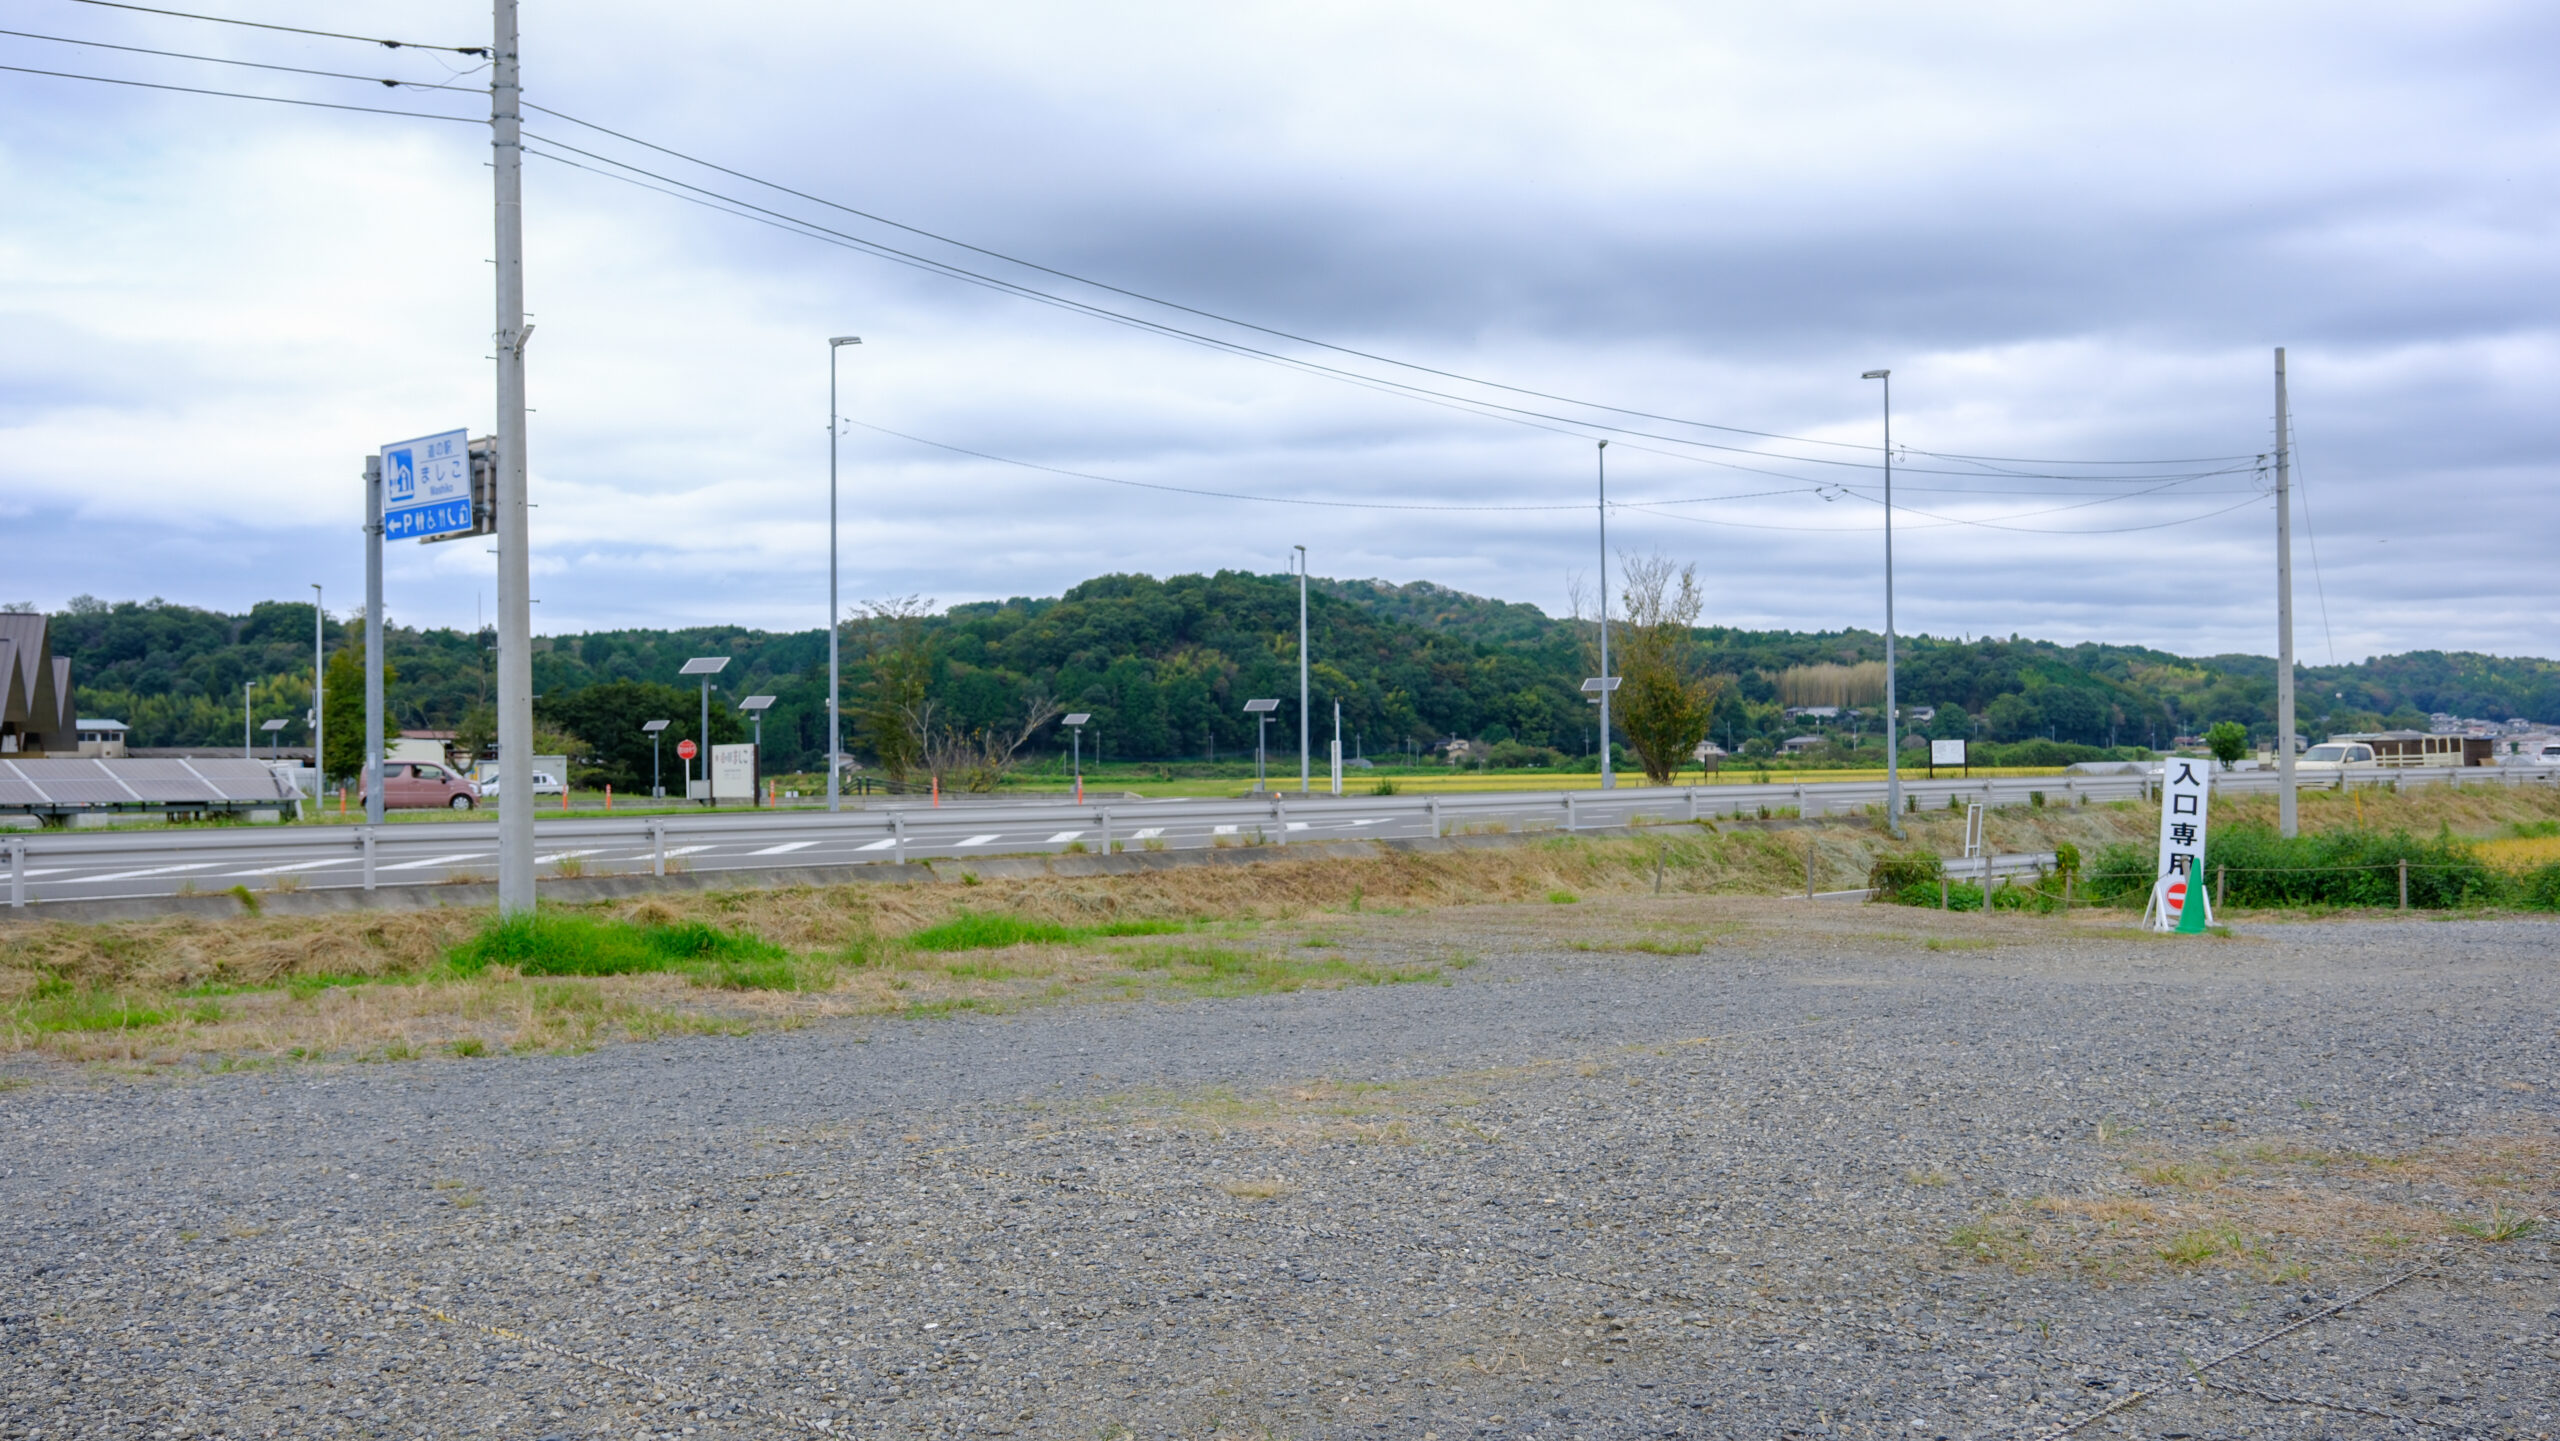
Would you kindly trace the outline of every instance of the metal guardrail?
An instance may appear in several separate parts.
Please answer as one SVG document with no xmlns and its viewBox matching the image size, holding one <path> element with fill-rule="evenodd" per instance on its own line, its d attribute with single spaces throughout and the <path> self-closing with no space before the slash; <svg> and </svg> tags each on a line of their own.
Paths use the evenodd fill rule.
<svg viewBox="0 0 2560 1441">
<path fill-rule="evenodd" d="M 1759 784 L 1407 796 L 1291 796 L 1099 802 L 979 802 L 962 808 L 910 803 L 831 813 L 737 811 L 537 821 L 537 846 L 636 840 L 650 847 L 655 873 L 664 874 L 669 845 L 832 838 L 861 841 L 881 862 L 904 863 L 912 829 L 924 821 L 970 827 L 1047 823 L 1096 830 L 1106 854 L 1127 828 L 1178 821 L 1253 828 L 1265 843 L 1287 845 L 1290 823 L 1343 813 L 1427 821 L 1435 838 L 1494 819 L 1569 832 L 1586 828 L 1594 811 L 1612 814 L 1611 825 L 1795 815 L 1808 818 L 1881 810 L 1885 783 L 1793 781 Z M 362 853 L 361 887 L 374 890 L 379 851 L 498 843 L 497 822 L 430 822 L 392 827 L 287 827 L 158 834 L 21 833 L 0 838 L 9 869 L 9 904 L 24 907 L 29 861 L 87 855 L 143 856 L 176 852 Z M 1989 806 L 2033 804 L 2038 793 L 2052 806 L 2151 798 L 2157 777 L 2140 774 L 1905 780 L 1906 806 L 1929 811 L 1976 802 Z M 2470 767 L 2327 773 L 2305 790 L 2340 785 L 2393 788 L 2446 783 L 2560 784 L 2560 767 Z M 2275 772 L 2220 772 L 2214 782 L 2222 791 L 2249 794 L 2274 791 Z"/>
</svg>

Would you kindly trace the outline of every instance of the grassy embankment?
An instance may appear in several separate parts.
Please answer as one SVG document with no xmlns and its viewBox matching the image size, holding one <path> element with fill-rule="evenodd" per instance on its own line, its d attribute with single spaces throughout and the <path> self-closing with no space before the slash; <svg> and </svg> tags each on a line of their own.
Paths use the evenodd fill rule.
<svg viewBox="0 0 2560 1441">
<path fill-rule="evenodd" d="M 1523 845 L 1458 852 L 1294 855 L 1251 867 L 1186 868 L 1124 877 L 685 893 L 583 906 L 549 905 L 533 924 L 498 925 L 478 910 L 80 924 L 0 923 L 0 1051 L 162 1066 L 583 1049 L 613 1039 L 790 1026 L 833 1015 L 927 1015 L 1070 1000 L 1239 995 L 1314 987 L 1448 981 L 1468 958 L 1448 953 L 1366 958 L 1317 934 L 1356 913 L 1650 894 L 1695 895 L 1790 895 L 1803 889 L 1808 847 L 1822 888 L 1858 886 L 1878 857 L 1910 847 L 1955 851 L 1964 818 L 1939 811 L 1906 817 L 1912 840 L 1898 844 L 1853 817 L 1791 829 L 1670 825 L 1634 837 L 1548 837 Z M 2430 790 L 2366 801 L 2365 826 L 2480 836 L 2560 828 L 2560 795 L 2534 790 Z M 2043 851 L 2067 841 L 2090 853 L 2151 837 L 2157 811 L 2133 804 L 1993 811 L 1990 839 L 2002 851 Z M 2315 792 L 2304 797 L 2305 827 L 2315 833 L 2356 823 L 2350 799 Z M 2272 799 L 2246 798 L 2218 807 L 2218 825 L 2272 820 Z"/>
</svg>

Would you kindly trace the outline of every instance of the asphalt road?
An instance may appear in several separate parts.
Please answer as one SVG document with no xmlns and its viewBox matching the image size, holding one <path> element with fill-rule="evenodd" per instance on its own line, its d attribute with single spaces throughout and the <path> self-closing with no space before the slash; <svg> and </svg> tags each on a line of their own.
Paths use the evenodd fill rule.
<svg viewBox="0 0 2560 1441">
<path fill-rule="evenodd" d="M 1881 781 L 1382 796 L 1276 793 L 1266 798 L 1199 798 L 932 804 L 903 800 L 840 813 L 741 810 L 539 822 L 537 864 L 548 875 L 571 862 L 590 875 L 650 870 L 663 858 L 696 872 L 1062 852 L 1071 847 L 1179 849 L 1231 844 L 1425 836 L 1481 827 L 1577 829 L 1763 813 L 1839 814 L 1882 804 Z M 362 826 L 284 826 L 167 832 L 20 832 L 0 840 L 0 903 L 23 893 L 25 903 L 270 888 L 286 878 L 309 889 L 361 886 L 365 875 Z M 400 885 L 494 878 L 499 853 L 496 823 L 475 819 L 399 824 L 374 830 L 374 883 Z M 2026 805 L 2037 792 L 2054 804 L 2138 798 L 2148 779 L 2123 775 L 1904 781 L 1913 805 L 1932 810 L 1955 804 Z M 2400 780 L 2554 784 L 2555 772 L 2503 769 L 2401 774 Z M 2217 778 L 2225 792 L 2271 789 L 2274 775 L 2244 772 Z"/>
</svg>

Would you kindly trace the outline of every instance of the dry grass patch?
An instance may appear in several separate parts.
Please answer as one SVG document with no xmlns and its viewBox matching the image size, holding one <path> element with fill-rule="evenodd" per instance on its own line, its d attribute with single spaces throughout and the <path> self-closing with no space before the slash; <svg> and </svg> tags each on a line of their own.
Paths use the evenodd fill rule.
<svg viewBox="0 0 2560 1441">
<path fill-rule="evenodd" d="M 2416 1236 L 2502 1242 L 2539 1233 L 2560 1210 L 2560 1139 L 2545 1135 L 2462 1138 L 2391 1156 L 2326 1150 L 2290 1142 L 2235 1145 L 2199 1155 L 2175 1156 L 2152 1151 L 2120 1158 L 2128 1181 L 2146 1194 L 2051 1195 L 1994 1209 L 1952 1234 L 1947 1244 L 1980 1260 L 2025 1270 L 2054 1264 L 2112 1279 L 2213 1266 L 2240 1270 L 2264 1280 L 2291 1280 L 2323 1266 L 2396 1252 Z"/>
</svg>

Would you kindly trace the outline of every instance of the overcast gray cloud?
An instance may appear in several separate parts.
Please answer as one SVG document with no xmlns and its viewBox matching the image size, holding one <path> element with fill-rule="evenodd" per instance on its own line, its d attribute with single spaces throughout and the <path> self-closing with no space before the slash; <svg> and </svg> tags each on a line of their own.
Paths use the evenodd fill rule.
<svg viewBox="0 0 2560 1441">
<path fill-rule="evenodd" d="M 2305 658 L 2448 646 L 2550 655 L 2559 130 L 2543 92 L 2560 25 L 2548 6 L 2215 6 L 645 6 L 529 0 L 524 20 L 528 99 L 805 191 L 1105 283 L 1384 356 L 1612 406 L 1856 446 L 1878 439 L 1872 366 L 1895 370 L 1900 613 L 1906 630 L 2135 640 L 2189 652 L 2271 649 L 2270 347 L 2290 346 L 2308 511 L 2301 550 Z M 945 445 L 1163 487 L 1414 507 L 1587 504 L 1595 438 L 1611 433 L 1612 542 L 1697 560 L 1721 622 L 1822 628 L 1881 620 L 1874 451 L 1744 438 L 1440 380 L 1127 300 L 776 195 L 537 114 L 534 133 L 952 264 L 1298 359 L 1467 397 L 1456 410 L 1030 303 L 538 160 L 527 175 L 537 627 L 817 622 L 824 612 L 825 336 L 863 334 L 844 362 L 847 415 Z M 323 581 L 345 603 L 360 583 L 358 462 L 383 441 L 490 419 L 485 129 L 0 75 L 0 524 L 10 535 L 0 601 L 153 595 L 230 608 Z M 851 594 L 1041 595 L 1103 570 L 1277 569 L 1304 542 L 1319 573 L 1433 580 L 1560 609 L 1568 574 L 1595 563 L 1590 510 L 1367 510 L 1238 502 L 1063 478 L 849 426 L 844 442 Z M 11 29 L 289 65 L 473 84 L 472 61 L 29 0 Z M 0 63 L 465 115 L 479 100 L 0 37 Z M 403 619 L 468 624 L 492 583 L 482 544 L 397 548 L 389 589 Z M 459 44 L 485 39 L 485 11 L 417 0 L 364 8 L 268 0 L 221 13 Z M 2092 462 L 2238 456 L 2236 464 L 1997 466 L 1936 460 L 1920 451 Z"/>
</svg>

